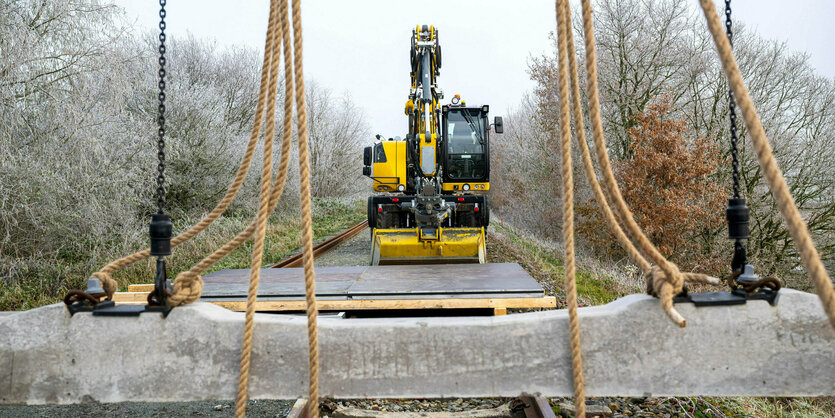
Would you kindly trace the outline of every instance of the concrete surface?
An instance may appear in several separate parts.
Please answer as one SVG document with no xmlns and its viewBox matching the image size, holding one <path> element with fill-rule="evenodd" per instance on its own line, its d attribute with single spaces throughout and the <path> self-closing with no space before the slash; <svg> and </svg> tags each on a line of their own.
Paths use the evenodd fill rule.
<svg viewBox="0 0 835 418">
<path fill-rule="evenodd" d="M 235 409 L 235 400 L 213 400 L 211 401 L 172 402 L 130 402 L 108 403 L 89 402 L 73 404 L 55 405 L 10 405 L 0 404 L 0 417 L 7 418 L 55 418 L 66 417 L 73 418 L 84 417 L 107 418 L 145 418 L 178 417 L 204 417 L 227 418 L 233 416 Z M 247 405 L 246 418 L 282 418 L 287 417 L 294 403 L 293 401 L 259 399 L 261 400 L 250 400 Z"/>
<path fill-rule="evenodd" d="M 776 308 L 757 300 L 741 306 L 697 308 L 690 304 L 676 305 L 689 324 L 680 330 L 665 317 L 656 299 L 643 295 L 630 295 L 607 305 L 580 309 L 587 396 L 755 395 L 772 396 L 835 396 L 835 337 L 816 295 L 784 289 Z M 56 403 L 230 399 L 235 396 L 244 315 L 209 304 L 200 303 L 175 309 L 165 320 L 158 313 L 126 318 L 96 317 L 82 312 L 71 318 L 62 304 L 0 316 L 0 403 Z M 320 320 L 321 395 L 340 398 L 404 398 L 513 396 L 524 392 L 563 397 L 572 395 L 566 310 L 487 317 L 352 319 L 324 319 Z M 257 314 L 249 393 L 254 398 L 292 399 L 306 395 L 307 349 L 305 318 L 301 316 Z"/>
</svg>

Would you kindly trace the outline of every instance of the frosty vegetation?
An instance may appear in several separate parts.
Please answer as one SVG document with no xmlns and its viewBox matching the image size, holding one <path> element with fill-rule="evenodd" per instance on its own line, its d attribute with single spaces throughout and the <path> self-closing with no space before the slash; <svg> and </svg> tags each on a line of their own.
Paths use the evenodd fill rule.
<svg viewBox="0 0 835 418">
<path fill-rule="evenodd" d="M 145 244 L 147 219 L 153 208 L 157 99 L 156 34 L 129 27 L 121 8 L 96 1 L 0 1 L 0 281 L 0 306 L 19 307 L 20 294 L 59 295 L 68 287 L 81 285 L 86 276 L 110 259 Z M 726 275 L 731 245 L 725 238 L 724 197 L 730 194 L 727 107 L 727 86 L 701 15 L 681 1 L 599 0 L 594 8 L 604 129 L 619 181 L 643 184 L 625 192 L 641 223 L 674 261 L 703 272 Z M 169 39 L 167 187 L 168 207 L 180 230 L 210 209 L 228 186 L 250 133 L 257 96 L 261 55 L 255 48 L 221 47 L 210 41 L 190 37 Z M 817 75 L 805 55 L 789 50 L 784 43 L 766 40 L 744 27 L 744 16 L 736 19 L 734 46 L 740 66 L 792 192 L 831 272 L 835 261 L 835 80 Z M 537 87 L 505 119 L 505 134 L 494 136 L 491 195 L 494 215 L 541 238 L 559 239 L 560 232 L 556 47 L 552 53 L 531 59 L 528 70 Z M 368 180 L 361 176 L 361 149 L 371 138 L 360 107 L 347 96 L 308 80 L 307 96 L 314 198 L 363 197 L 369 192 Z M 741 125 L 741 186 L 752 210 L 750 257 L 761 273 L 775 273 L 802 289 L 804 272 Z M 621 263 L 625 257 L 597 221 L 596 208 L 579 164 L 575 172 L 580 227 L 586 256 Z M 678 138 L 671 169 L 679 171 L 673 201 L 659 200 L 668 186 L 652 165 L 671 155 L 659 146 L 672 146 L 664 129 Z M 242 224 L 255 211 L 257 175 L 252 174 L 226 215 Z M 294 208 L 297 197 L 298 165 L 293 161 L 282 208 Z M 583 70 L 582 32 L 574 16 L 578 61 Z M 283 98 L 279 96 L 276 117 L 280 128 Z M 251 173 L 259 173 L 260 157 L 256 155 Z M 640 124 L 653 121 L 661 130 Z"/>
<path fill-rule="evenodd" d="M 145 243 L 148 218 L 154 207 L 154 172 L 156 168 L 157 62 L 157 35 L 150 32 L 142 33 L 127 25 L 122 9 L 95 1 L 0 1 L 0 216 L 0 276 L 4 287 L 58 294 L 72 281 L 77 284 L 111 258 Z M 169 37 L 167 95 L 167 208 L 178 221 L 178 230 L 211 209 L 228 187 L 250 135 L 260 79 L 261 54 L 257 49 L 240 47 L 223 48 L 201 39 Z M 369 188 L 361 174 L 362 146 L 371 138 L 362 114 L 348 96 L 339 96 L 311 81 L 308 85 L 314 197 L 352 197 Z M 257 180 L 261 158 L 256 154 L 247 182 L 228 212 L 232 216 L 251 216 L 257 204 Z M 283 206 L 289 208 L 298 197 L 298 163 L 293 159 Z M 276 141 L 281 141 L 283 86 L 279 86 Z"/>
<path fill-rule="evenodd" d="M 717 199 L 713 188 L 698 188 L 700 183 L 720 185 L 728 198 L 731 190 L 726 82 L 702 15 L 681 1 L 598 0 L 594 11 L 604 129 L 619 182 L 642 180 L 655 185 L 657 190 L 625 191 L 628 204 L 639 209 L 639 222 L 675 261 L 706 272 L 725 275 L 732 255 L 724 219 L 725 198 Z M 744 27 L 744 16 L 735 18 L 734 49 L 743 75 L 787 181 L 830 271 L 835 267 L 835 105 L 835 80 L 815 74 L 806 55 L 789 50 L 784 43 L 767 40 Z M 532 231 L 543 231 L 555 240 L 560 236 L 561 219 L 558 144 L 558 111 L 556 45 L 553 53 L 532 59 L 528 70 L 537 87 L 505 121 L 505 134 L 493 142 L 493 212 L 511 223 Z M 751 208 L 751 235 L 749 255 L 761 273 L 777 274 L 795 287 L 808 288 L 792 242 L 767 187 L 740 118 L 742 193 Z M 669 119 L 685 123 L 683 132 L 675 122 L 669 135 L 680 135 L 691 156 L 701 155 L 692 148 L 706 146 L 704 138 L 720 150 L 709 165 L 717 168 L 678 185 L 689 192 L 657 204 L 666 193 L 654 167 L 639 164 L 661 161 L 665 151 L 651 148 L 654 142 L 644 135 L 653 128 L 638 127 L 651 107 L 668 101 L 671 108 L 654 120 Z M 625 256 L 617 247 L 597 244 L 613 242 L 602 223 L 584 230 L 587 249 L 599 256 L 620 260 Z M 592 222 L 599 216 L 578 157 L 574 156 L 578 205 L 596 208 L 582 213 L 579 224 Z M 579 14 L 574 17 L 579 68 L 584 69 L 583 38 Z M 705 161 L 669 159 L 670 170 L 685 170 Z M 696 218 L 672 227 L 671 212 L 680 219 Z M 688 244 L 675 248 L 670 243 L 682 238 Z M 650 158 L 635 152 L 648 152 L 656 157 Z M 579 77 L 584 91 L 585 73 Z M 705 215 L 704 208 L 718 216 Z M 641 212 L 640 207 L 655 209 Z"/>
</svg>

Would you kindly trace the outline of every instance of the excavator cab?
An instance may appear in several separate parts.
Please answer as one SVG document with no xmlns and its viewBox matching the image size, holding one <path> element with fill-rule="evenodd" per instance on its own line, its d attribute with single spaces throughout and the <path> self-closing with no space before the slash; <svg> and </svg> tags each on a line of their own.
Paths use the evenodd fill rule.
<svg viewBox="0 0 835 418">
<path fill-rule="evenodd" d="M 441 156 L 443 168 L 443 192 L 452 192 L 485 191 L 489 190 L 489 180 L 490 168 L 489 153 L 490 139 L 489 106 L 485 105 L 480 107 L 465 107 L 456 94 L 453 100 L 453 104 L 442 106 L 442 135 Z M 498 134 L 503 130 L 501 117 L 497 117 L 493 126 Z"/>
</svg>

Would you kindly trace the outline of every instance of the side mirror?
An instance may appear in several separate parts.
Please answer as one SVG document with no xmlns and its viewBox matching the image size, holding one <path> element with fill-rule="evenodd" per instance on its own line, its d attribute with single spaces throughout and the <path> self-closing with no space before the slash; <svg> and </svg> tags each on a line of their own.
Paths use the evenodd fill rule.
<svg viewBox="0 0 835 418">
<path fill-rule="evenodd" d="M 362 172 L 364 176 L 371 176 L 371 167 L 369 166 L 364 166 L 363 168 L 363 172 Z"/>
<path fill-rule="evenodd" d="M 501 116 L 496 116 L 494 119 L 494 128 L 496 133 L 501 134 L 503 133 L 503 121 Z"/>
<path fill-rule="evenodd" d="M 381 140 L 381 136 L 380 134 L 376 134 L 375 136 L 377 140 Z"/>
<path fill-rule="evenodd" d="M 363 162 L 364 166 L 370 166 L 372 163 L 373 154 L 372 147 L 369 146 L 364 148 Z"/>
</svg>

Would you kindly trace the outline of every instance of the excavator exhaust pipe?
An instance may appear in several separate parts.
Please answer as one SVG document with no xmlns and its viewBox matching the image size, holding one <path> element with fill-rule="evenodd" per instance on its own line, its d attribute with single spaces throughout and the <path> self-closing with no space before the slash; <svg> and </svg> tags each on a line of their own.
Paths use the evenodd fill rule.
<svg viewBox="0 0 835 418">
<path fill-rule="evenodd" d="M 374 229 L 372 233 L 372 250 L 371 265 L 454 263 L 485 263 L 485 235 L 484 228 L 469 228 L 461 227 L 442 228 Z"/>
</svg>

